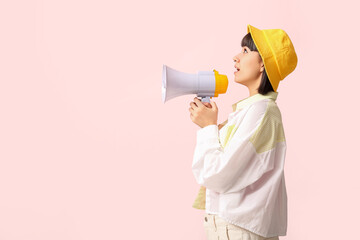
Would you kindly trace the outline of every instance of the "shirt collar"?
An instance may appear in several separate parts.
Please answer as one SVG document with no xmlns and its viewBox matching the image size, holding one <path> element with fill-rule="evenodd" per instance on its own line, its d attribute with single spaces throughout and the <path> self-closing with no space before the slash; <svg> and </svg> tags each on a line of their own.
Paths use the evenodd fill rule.
<svg viewBox="0 0 360 240">
<path fill-rule="evenodd" d="M 247 105 L 263 99 L 267 99 L 269 98 L 274 100 L 274 102 L 277 98 L 278 94 L 278 92 L 275 92 L 271 91 L 264 95 L 259 93 L 241 100 L 237 102 L 232 105 L 233 111 L 234 112 L 245 107 Z"/>
</svg>

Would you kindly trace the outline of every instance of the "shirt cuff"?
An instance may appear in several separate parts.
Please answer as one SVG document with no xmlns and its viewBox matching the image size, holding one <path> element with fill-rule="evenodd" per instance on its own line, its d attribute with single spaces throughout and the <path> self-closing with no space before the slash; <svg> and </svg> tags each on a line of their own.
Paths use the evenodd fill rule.
<svg viewBox="0 0 360 240">
<path fill-rule="evenodd" d="M 219 144 L 219 130 L 217 125 L 213 124 L 211 125 L 207 125 L 207 126 L 202 128 L 197 131 L 197 144 L 210 143 L 215 143 Z"/>
</svg>

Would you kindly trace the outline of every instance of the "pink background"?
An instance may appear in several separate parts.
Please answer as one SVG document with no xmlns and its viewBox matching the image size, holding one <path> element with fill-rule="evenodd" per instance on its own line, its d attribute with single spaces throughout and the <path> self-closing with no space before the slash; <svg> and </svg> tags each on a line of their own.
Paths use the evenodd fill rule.
<svg viewBox="0 0 360 240">
<path fill-rule="evenodd" d="M 215 69 L 229 77 L 228 93 L 214 99 L 219 108 L 219 123 L 225 121 L 233 103 L 249 95 L 247 88 L 234 82 L 232 57 L 240 51 L 240 42 L 249 24 L 261 29 L 282 28 L 289 34 L 296 49 L 299 61 L 296 70 L 279 84 L 277 103 L 281 110 L 288 147 L 285 170 L 288 195 L 288 234 L 283 239 L 299 240 L 314 239 L 354 239 L 358 236 L 360 163 L 358 152 L 359 120 L 359 57 L 360 40 L 358 28 L 359 17 L 357 1 L 222 1 L 82 1 L 78 0 L 46 1 L 27 1 L 0 1 L 0 4 L 0 212 L 0 240 L 127 239 L 206 239 L 202 224 L 204 211 L 191 208 L 199 187 L 192 174 L 191 165 L 198 127 L 191 121 L 188 107 L 195 95 L 183 95 L 163 104 L 161 100 L 161 85 L 162 63 L 183 72 L 193 73 Z"/>
</svg>

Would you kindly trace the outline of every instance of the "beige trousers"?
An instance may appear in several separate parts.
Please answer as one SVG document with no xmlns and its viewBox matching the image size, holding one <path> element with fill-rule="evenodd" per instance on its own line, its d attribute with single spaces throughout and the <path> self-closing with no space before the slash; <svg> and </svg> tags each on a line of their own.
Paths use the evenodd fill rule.
<svg viewBox="0 0 360 240">
<path fill-rule="evenodd" d="M 207 238 L 207 240 L 266 240 L 279 240 L 278 236 L 270 238 L 266 238 L 249 231 L 245 229 L 227 222 L 223 219 L 217 215 L 209 214 L 205 212 L 203 223 Z"/>
</svg>

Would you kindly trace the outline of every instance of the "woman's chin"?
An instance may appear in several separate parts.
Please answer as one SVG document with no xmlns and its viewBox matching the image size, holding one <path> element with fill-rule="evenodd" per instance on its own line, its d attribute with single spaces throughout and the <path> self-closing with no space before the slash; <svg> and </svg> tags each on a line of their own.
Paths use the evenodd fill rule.
<svg viewBox="0 0 360 240">
<path fill-rule="evenodd" d="M 241 84 L 243 84 L 243 81 L 240 79 L 236 77 L 234 78 L 234 82 Z"/>
</svg>

